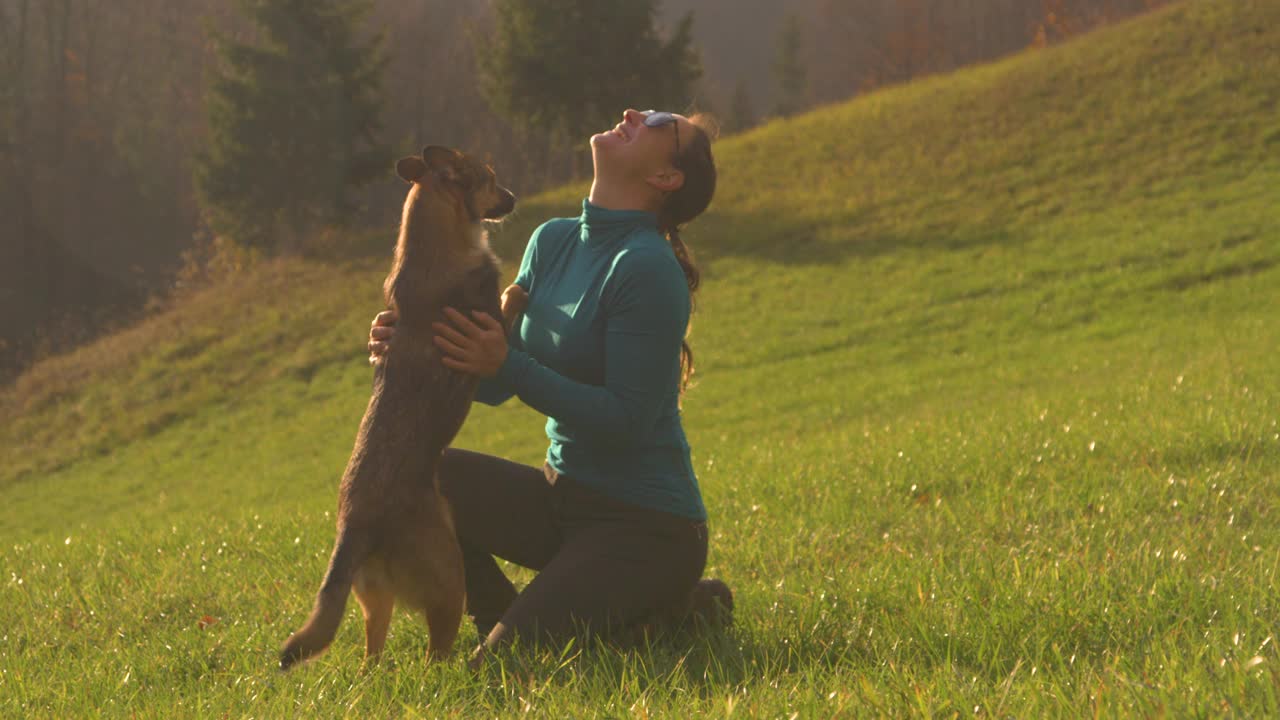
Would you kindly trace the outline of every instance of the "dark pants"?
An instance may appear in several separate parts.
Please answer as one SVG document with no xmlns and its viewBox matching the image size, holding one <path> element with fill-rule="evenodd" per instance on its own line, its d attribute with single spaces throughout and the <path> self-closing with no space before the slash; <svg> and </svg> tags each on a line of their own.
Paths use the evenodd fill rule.
<svg viewBox="0 0 1280 720">
<path fill-rule="evenodd" d="M 487 644 L 494 645 L 518 636 L 524 641 L 548 640 L 561 642 L 579 632 L 613 636 L 624 635 L 641 625 L 678 618 L 687 610 L 690 596 L 704 569 L 707 553 L 707 530 L 705 522 L 632 505 L 601 494 L 547 468 L 540 469 L 473 452 L 449 448 L 440 466 L 440 488 L 450 503 L 464 557 L 468 611 L 482 632 L 492 627 Z M 500 569 L 493 556 L 540 572 L 519 594 Z"/>
</svg>

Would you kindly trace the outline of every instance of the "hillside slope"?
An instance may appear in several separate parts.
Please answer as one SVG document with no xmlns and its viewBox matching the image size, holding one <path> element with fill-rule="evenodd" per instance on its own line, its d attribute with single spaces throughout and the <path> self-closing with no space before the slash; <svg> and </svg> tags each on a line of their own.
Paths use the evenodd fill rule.
<svg viewBox="0 0 1280 720">
<path fill-rule="evenodd" d="M 714 529 L 710 570 L 734 581 L 742 608 L 742 633 L 714 659 L 640 661 L 547 682 L 532 696 L 549 716 L 655 700 L 701 715 L 740 702 L 765 715 L 829 716 L 868 706 L 948 715 L 981 706 L 1019 716 L 1113 709 L 1141 714 L 1276 711 L 1277 499 L 1280 495 L 1280 224 L 1280 4 L 1266 0 L 1204 0 L 1182 4 L 1054 48 L 867 96 L 725 140 L 716 147 L 722 182 L 712 211 L 685 234 L 705 272 L 692 338 L 700 381 L 685 400 L 686 425 Z M 358 622 L 345 625 L 331 665 L 274 685 L 260 674 L 263 654 L 305 610 L 331 541 L 334 490 L 367 397 L 370 374 L 362 348 L 395 231 L 388 226 L 361 240 L 382 249 L 363 260 L 270 262 L 113 338 L 35 367 L 0 398 L 0 562 L 28 584 L 4 586 L 1 619 L 23 643 L 0 645 L 16 709 L 77 709 L 65 691 L 81 675 L 125 676 L 121 659 L 99 656 L 98 645 L 115 646 L 142 680 L 127 707 L 187 699 L 205 714 L 295 712 L 401 714 L 398 680 L 352 678 Z M 546 445 L 538 415 L 516 404 L 476 409 L 458 444 L 537 464 Z M 551 215 L 576 214 L 584 187 L 529 198 L 494 238 L 501 255 L 514 264 L 532 227 Z M 517 712 L 514 697 L 471 686 L 462 674 L 440 671 L 411 693 L 453 692 L 496 713 Z M 399 620 L 398 652 L 420 655 L 422 630 Z M 225 619 L 217 640 L 188 631 L 202 614 Z M 166 689 L 162 662 L 178 663 L 188 686 Z M 34 674 L 59 653 L 76 659 L 49 679 Z M 333 684 L 343 706 L 318 701 L 309 682 Z M 128 616 L 145 618 L 149 632 L 116 638 Z M 150 658 L 180 633 L 176 661 Z M 115 695 L 110 683 L 86 691 L 104 704 Z M 191 690 L 213 671 L 219 679 L 208 695 Z M 70 568 L 99 567 L 89 579 Z"/>
<path fill-rule="evenodd" d="M 946 313 L 964 337 L 953 338 L 952 354 L 1013 349 L 1072 331 L 1119 335 L 1124 323 L 1159 320 L 1142 310 L 1189 302 L 1217 280 L 1251 281 L 1275 268 L 1273 211 L 1280 143 L 1272 6 L 1260 0 L 1235 4 L 1195 3 L 1095 34 L 1083 42 L 880 93 L 730 139 L 716 148 L 723 178 L 714 207 L 689 233 L 708 274 L 695 337 L 704 378 L 767 365 L 769 359 L 813 357 L 813 351 L 858 350 L 854 338 L 873 338 L 878 346 L 932 344 L 915 322 Z M 389 261 L 381 252 L 363 261 L 332 265 L 301 261 L 271 263 L 240 279 L 209 290 L 140 326 L 70 355 L 47 361 L 3 391 L 0 444 L 12 460 L 0 469 L 0 488 L 127 446 L 213 404 L 252 398 L 274 383 L 348 369 L 367 375 L 361 352 L 367 319 L 379 309 L 380 279 Z M 496 240 L 504 258 L 514 263 L 531 228 L 550 215 L 576 214 L 584 186 L 529 199 Z M 762 318 L 753 299 L 805 288 L 805 293 L 776 295 L 779 306 Z M 394 227 L 369 232 L 377 246 L 390 250 Z M 971 357 L 956 367 L 983 367 Z M 722 392 L 709 383 L 703 397 Z"/>
</svg>

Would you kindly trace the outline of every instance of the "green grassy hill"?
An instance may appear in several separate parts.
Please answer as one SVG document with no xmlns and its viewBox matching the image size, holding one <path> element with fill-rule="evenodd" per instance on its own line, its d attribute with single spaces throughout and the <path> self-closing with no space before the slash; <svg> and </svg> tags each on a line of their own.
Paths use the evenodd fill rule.
<svg viewBox="0 0 1280 720">
<path fill-rule="evenodd" d="M 810 717 L 896 715 L 1274 715 L 1280 712 L 1280 508 L 1280 4 L 1267 0 L 1187 1 L 1046 51 L 887 90 L 725 140 L 716 147 L 722 182 L 713 210 L 685 233 L 705 272 L 693 337 L 700 382 L 685 399 L 686 426 L 713 527 L 708 573 L 728 579 L 739 596 L 739 628 L 692 646 L 535 657 L 473 678 L 460 665 L 424 667 L 425 627 L 399 614 L 388 647 L 395 667 L 360 674 L 361 626 L 354 607 L 327 657 L 288 676 L 273 671 L 274 649 L 307 613 L 331 546 L 336 489 L 370 386 L 363 348 L 395 228 L 369 231 L 378 253 L 356 261 L 275 261 L 194 296 L 137 327 L 32 369 L 0 398 L 0 716 L 126 715 L 691 716 Z M 457 444 L 535 464 L 545 448 L 540 416 L 514 403 L 476 410 Z M 531 198 L 494 239 L 501 255 L 514 264 L 532 227 L 551 215 L 576 214 L 583 186 Z"/>
</svg>

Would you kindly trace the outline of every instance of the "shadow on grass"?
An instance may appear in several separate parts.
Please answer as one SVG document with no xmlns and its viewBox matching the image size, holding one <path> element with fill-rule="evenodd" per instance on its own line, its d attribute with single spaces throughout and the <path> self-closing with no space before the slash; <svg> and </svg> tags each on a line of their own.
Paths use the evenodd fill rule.
<svg viewBox="0 0 1280 720">
<path fill-rule="evenodd" d="M 786 675 L 826 676 L 865 653 L 856 649 L 846 633 L 834 628 L 814 628 L 810 631 L 784 637 L 762 638 L 741 629 L 665 635 L 642 644 L 619 645 L 595 641 L 579 645 L 571 643 L 558 652 L 547 648 L 511 648 L 491 658 L 482 672 L 490 693 L 517 692 L 530 687 L 558 687 L 563 690 L 625 687 L 640 693 L 693 691 L 705 699 L 733 693 L 735 689 Z"/>
<path fill-rule="evenodd" d="M 1194 475 L 1202 471 L 1217 469 L 1234 464 L 1253 466 L 1280 465 L 1280 446 L 1273 442 L 1268 442 L 1265 437 L 1227 439 L 1216 439 L 1196 437 L 1181 445 L 1152 449 L 1144 462 L 1149 467 L 1165 469 L 1181 476 Z"/>
<path fill-rule="evenodd" d="M 1161 281 L 1150 287 L 1154 291 L 1163 291 L 1184 292 L 1197 286 L 1211 284 L 1262 273 L 1280 265 L 1280 258 L 1267 258 L 1250 261 L 1243 261 L 1232 263 L 1207 271 L 1181 274 Z"/>
<path fill-rule="evenodd" d="M 719 258 L 742 257 L 790 266 L 811 266 L 835 264 L 853 258 L 868 259 L 906 250 L 957 252 L 989 246 L 1009 246 L 1023 242 L 1002 228 L 965 226 L 933 228 L 911 233 L 885 233 L 868 230 L 870 208 L 829 213 L 815 218 L 800 218 L 793 214 L 758 211 L 712 211 L 690 224 L 682 235 L 697 259 L 712 263 Z M 364 268 L 378 259 L 390 263 L 398 231 L 395 223 L 389 223 L 385 228 L 355 233 L 338 242 L 319 245 L 307 253 L 310 258 L 332 262 L 353 262 Z M 539 204 L 524 209 L 514 218 L 490 230 L 491 243 L 498 255 L 508 264 L 518 264 L 533 228 L 554 217 L 576 217 L 580 208 Z"/>
<path fill-rule="evenodd" d="M 851 259 L 870 259 L 904 251 L 962 252 L 988 246 L 1010 246 L 1024 241 L 1001 228 L 963 226 L 931 229 L 906 233 L 881 232 L 871 229 L 867 210 L 853 210 L 814 218 L 802 218 L 765 212 L 710 213 L 706 218 L 696 221 L 685 234 L 686 241 L 699 258 L 714 263 L 716 259 L 740 257 L 789 266 L 814 266 L 838 264 Z"/>
</svg>

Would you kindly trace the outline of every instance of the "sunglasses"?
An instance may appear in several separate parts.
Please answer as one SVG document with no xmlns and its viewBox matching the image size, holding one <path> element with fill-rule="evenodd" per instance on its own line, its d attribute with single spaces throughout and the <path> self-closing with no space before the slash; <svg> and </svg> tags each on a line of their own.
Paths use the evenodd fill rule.
<svg viewBox="0 0 1280 720">
<path fill-rule="evenodd" d="M 680 142 L 678 125 L 676 116 L 669 112 L 663 111 L 656 111 L 651 109 L 639 113 L 644 117 L 643 124 L 648 127 L 660 127 L 668 124 L 672 124 L 675 130 L 676 148 L 676 156 L 680 156 Z"/>
</svg>

